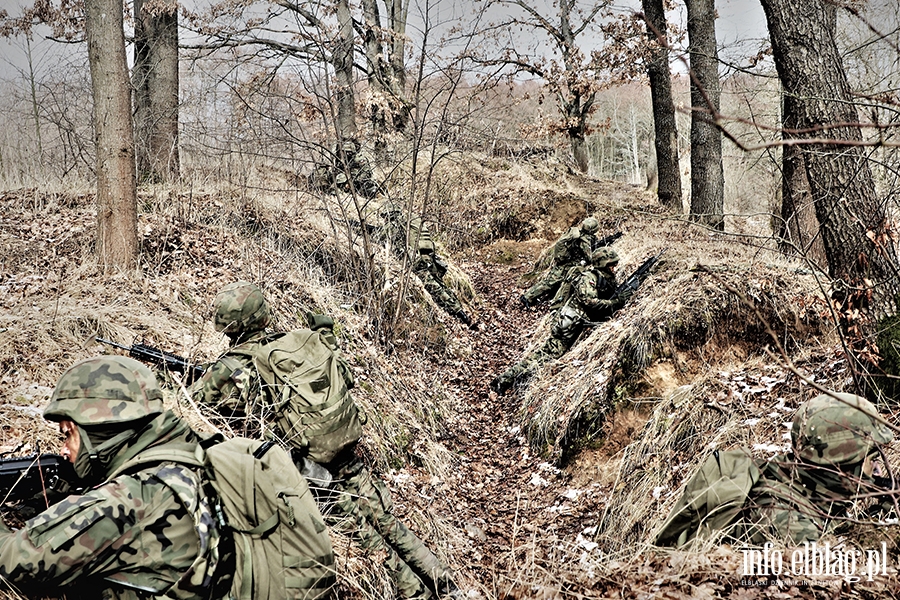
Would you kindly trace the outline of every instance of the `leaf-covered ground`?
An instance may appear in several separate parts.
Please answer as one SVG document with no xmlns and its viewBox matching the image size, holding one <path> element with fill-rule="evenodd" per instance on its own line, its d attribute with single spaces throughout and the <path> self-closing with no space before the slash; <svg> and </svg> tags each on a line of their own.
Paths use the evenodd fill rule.
<svg viewBox="0 0 900 600">
<path fill-rule="evenodd" d="M 618 184 L 573 178 L 526 164 L 535 179 L 507 166 L 469 186 L 475 199 L 458 211 L 494 237 L 447 228 L 443 234 L 456 270 L 467 275 L 475 295 L 469 305 L 478 325 L 470 330 L 421 299 L 421 288 L 406 287 L 410 308 L 401 314 L 403 340 L 386 345 L 368 308 L 374 301 L 350 287 L 359 255 L 329 223 L 307 217 L 320 209 L 320 200 L 281 204 L 231 193 L 150 194 L 140 219 L 141 275 L 103 274 L 91 257 L 93 222 L 92 196 L 19 190 L 0 196 L 0 447 L 23 452 L 54 444 L 56 437 L 38 416 L 60 372 L 77 359 L 109 350 L 91 341 L 97 333 L 123 341 L 143 340 L 200 360 L 213 359 L 224 346 L 209 324 L 209 304 L 217 288 L 239 277 L 265 282 L 281 328 L 301 326 L 303 306 L 335 315 L 344 348 L 359 379 L 356 397 L 371 416 L 364 441 L 366 456 L 389 481 L 399 514 L 454 566 L 466 591 L 485 598 L 784 598 L 891 597 L 898 588 L 895 568 L 871 582 L 774 578 L 745 580 L 739 550 L 721 546 L 687 553 L 662 551 L 644 544 L 676 498 L 679 486 L 710 441 L 750 443 L 761 457 L 784 446 L 784 420 L 811 391 L 791 368 L 832 386 L 847 385 L 846 364 L 829 330 L 827 308 L 816 297 L 816 282 L 755 240 L 714 234 L 662 214 L 646 192 Z M 585 335 L 565 359 L 546 368 L 538 382 L 500 397 L 489 392 L 488 383 L 547 332 L 546 306 L 526 310 L 519 302 L 523 275 L 531 269 L 541 250 L 588 210 L 599 214 L 604 232 L 622 227 L 626 234 L 617 245 L 628 268 L 665 246 L 670 257 L 616 320 Z M 598 409 L 589 402 L 604 404 L 590 442 L 560 466 L 558 447 L 529 443 L 529 434 L 565 431 L 577 410 Z M 665 445 L 666 430 L 653 419 L 658 409 L 674 414 L 670 429 L 691 419 L 699 438 L 693 447 L 676 451 Z M 383 248 L 374 257 L 386 264 L 373 291 L 389 307 L 403 286 Z M 758 321 L 759 314 L 780 328 L 792 363 L 789 367 Z M 349 556 L 346 576 L 360 578 L 378 565 L 371 557 Z M 376 587 L 345 580 L 341 588 L 348 598 L 373 598 Z M 866 539 L 886 540 L 897 559 L 896 531 L 882 528 Z M 634 373 L 616 368 L 617 352 L 628 352 Z M 689 405 L 679 404 L 670 392 L 690 386 Z M 526 409 L 552 412 L 537 428 Z M 654 477 L 631 468 L 639 458 L 643 468 Z"/>
</svg>

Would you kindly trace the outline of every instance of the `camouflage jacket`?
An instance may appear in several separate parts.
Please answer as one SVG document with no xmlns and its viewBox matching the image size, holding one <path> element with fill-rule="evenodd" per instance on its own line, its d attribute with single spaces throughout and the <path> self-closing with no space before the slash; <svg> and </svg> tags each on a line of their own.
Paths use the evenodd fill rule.
<svg viewBox="0 0 900 600">
<path fill-rule="evenodd" d="M 573 285 L 572 293 L 563 306 L 575 311 L 588 320 L 596 320 L 615 310 L 620 304 L 618 300 L 614 298 L 616 287 L 615 275 L 608 269 L 588 269 L 579 274 Z"/>
<path fill-rule="evenodd" d="M 596 240 L 593 234 L 582 233 L 580 227 L 571 227 L 554 245 L 552 254 L 554 266 L 566 267 L 571 266 L 581 263 L 588 263 L 592 252 L 592 243 Z"/>
<path fill-rule="evenodd" d="M 793 544 L 818 540 L 829 528 L 834 519 L 844 516 L 852 505 L 857 492 L 854 482 L 860 482 L 860 473 L 839 474 L 833 469 L 804 464 L 791 455 L 782 455 L 760 465 L 761 477 L 751 490 L 745 504 L 742 522 L 744 535 L 753 543 L 762 544 L 767 541 L 780 540 Z"/>
<path fill-rule="evenodd" d="M 421 254 L 432 254 L 437 250 L 429 229 L 420 217 L 412 217 L 409 221 L 408 238 L 407 234 L 407 220 L 401 217 L 387 221 L 385 228 L 385 237 L 392 245 L 396 254 L 402 256 L 404 252 L 408 252 L 409 259 L 413 261 Z"/>
<path fill-rule="evenodd" d="M 76 585 L 96 597 L 131 600 L 166 597 L 181 600 L 197 600 L 211 598 L 221 546 L 210 501 L 203 492 L 199 470 L 173 463 L 139 464 L 140 452 L 151 447 L 156 450 L 170 444 L 183 447 L 195 444 L 196 436 L 176 417 L 168 412 L 157 417 L 135 443 L 127 445 L 115 459 L 106 481 L 79 496 L 71 496 L 30 520 L 18 531 L 0 533 L 0 576 L 25 590 L 47 595 L 49 587 L 64 592 Z"/>
</svg>

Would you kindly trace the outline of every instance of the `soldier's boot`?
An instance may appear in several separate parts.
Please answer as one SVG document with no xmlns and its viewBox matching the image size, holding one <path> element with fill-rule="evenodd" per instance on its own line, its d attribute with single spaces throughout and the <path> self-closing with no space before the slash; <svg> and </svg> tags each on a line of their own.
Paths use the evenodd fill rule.
<svg viewBox="0 0 900 600">
<path fill-rule="evenodd" d="M 463 323 L 470 328 L 473 328 L 473 322 L 469 316 L 463 311 L 458 312 L 453 315 Z"/>
<path fill-rule="evenodd" d="M 525 308 L 529 308 L 532 306 L 532 302 L 529 299 L 525 294 L 522 294 L 519 298 L 520 302 L 524 305 Z"/>
<path fill-rule="evenodd" d="M 506 372 L 492 379 L 490 385 L 490 389 L 501 396 L 511 387 L 515 379 L 507 376 Z"/>
</svg>

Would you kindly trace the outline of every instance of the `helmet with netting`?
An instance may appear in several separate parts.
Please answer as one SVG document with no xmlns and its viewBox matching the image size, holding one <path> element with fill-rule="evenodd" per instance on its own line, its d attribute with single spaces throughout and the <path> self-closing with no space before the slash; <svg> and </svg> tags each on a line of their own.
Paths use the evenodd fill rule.
<svg viewBox="0 0 900 600">
<path fill-rule="evenodd" d="M 794 417 L 791 434 L 795 455 L 808 462 L 821 465 L 853 464 L 862 461 L 880 445 L 890 442 L 893 438 L 891 430 L 876 419 L 878 413 L 875 407 L 866 399 L 856 395 L 843 393 L 833 393 L 833 395 L 823 394 L 801 405 Z"/>
<path fill-rule="evenodd" d="M 226 286 L 219 291 L 214 301 L 215 313 L 214 319 L 216 330 L 228 334 L 233 334 L 264 329 L 270 320 L 270 313 L 268 305 L 260 288 L 254 284 L 244 281 L 239 281 Z"/>
<path fill-rule="evenodd" d="M 619 256 L 613 249 L 606 247 L 602 247 L 592 251 L 591 260 L 593 265 L 598 268 L 604 268 L 616 265 L 619 263 Z"/>
<path fill-rule="evenodd" d="M 153 373 L 141 363 L 129 357 L 111 355 L 91 358 L 77 363 L 68 369 L 60 378 L 52 394 L 50 403 L 44 411 L 44 418 L 51 421 L 71 420 L 81 426 L 105 425 L 131 422 L 164 412 L 163 394 Z"/>
<path fill-rule="evenodd" d="M 597 232 L 599 228 L 599 223 L 596 218 L 591 216 L 584 219 L 581 225 L 581 230 L 586 233 L 592 234 Z"/>
</svg>

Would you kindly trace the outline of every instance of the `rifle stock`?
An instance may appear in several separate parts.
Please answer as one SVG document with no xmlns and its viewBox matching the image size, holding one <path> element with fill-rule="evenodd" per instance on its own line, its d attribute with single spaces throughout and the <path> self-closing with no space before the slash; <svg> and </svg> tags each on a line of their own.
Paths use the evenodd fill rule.
<svg viewBox="0 0 900 600">
<path fill-rule="evenodd" d="M 183 375 L 185 379 L 185 383 L 189 384 L 199 379 L 203 374 L 205 370 L 202 366 L 192 364 L 183 357 L 163 351 L 157 348 L 142 344 L 135 344 L 131 346 L 122 345 L 112 341 L 97 337 L 96 341 L 128 352 L 131 357 L 142 362 L 149 363 Z"/>
</svg>

